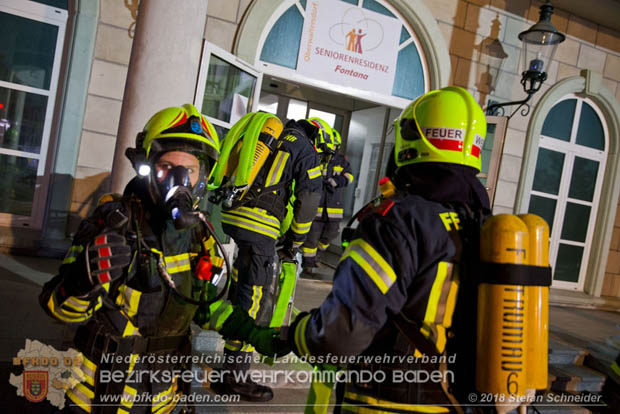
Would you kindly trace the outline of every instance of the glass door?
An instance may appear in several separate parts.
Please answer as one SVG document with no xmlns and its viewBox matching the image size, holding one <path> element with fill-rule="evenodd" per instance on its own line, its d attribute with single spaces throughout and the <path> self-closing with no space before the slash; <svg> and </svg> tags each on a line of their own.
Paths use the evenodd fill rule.
<svg viewBox="0 0 620 414">
<path fill-rule="evenodd" d="M 205 41 L 195 100 L 195 105 L 209 120 L 214 126 L 221 140 L 231 127 L 235 123 L 248 112 L 257 111 L 263 74 L 244 61 L 212 44 Z"/>
<path fill-rule="evenodd" d="M 552 287 L 576 290 L 583 290 L 589 255 L 594 229 L 607 156 L 608 140 L 608 130 L 601 111 L 591 100 L 574 95 L 570 95 L 559 102 L 549 111 L 543 124 L 528 211 L 544 218 L 550 226 L 550 263 L 553 268 L 553 278 Z"/>
<path fill-rule="evenodd" d="M 41 228 L 47 188 L 47 181 L 45 177 L 46 158 L 50 136 L 67 15 L 67 11 L 28 1 L 4 0 L 0 5 L 0 123 L 0 174 L 2 181 L 0 188 L 0 225 Z"/>
</svg>

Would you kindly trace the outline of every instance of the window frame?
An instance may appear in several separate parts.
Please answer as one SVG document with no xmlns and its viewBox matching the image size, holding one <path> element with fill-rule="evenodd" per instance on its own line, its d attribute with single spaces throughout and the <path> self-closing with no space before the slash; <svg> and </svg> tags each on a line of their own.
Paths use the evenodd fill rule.
<svg viewBox="0 0 620 414">
<path fill-rule="evenodd" d="M 263 72 L 234 55 L 205 40 L 204 39 L 202 54 L 194 100 L 194 106 L 202 113 L 202 108 L 208 74 L 208 70 L 211 56 L 215 56 L 221 60 L 255 77 L 256 81 L 252 95 L 252 103 L 249 112 L 253 112 L 257 111 L 259 102 L 263 76 Z M 205 115 L 212 124 L 230 130 L 235 123 L 228 122 L 206 115 Z M 225 137 L 220 137 L 220 142 L 221 140 Z"/>
<path fill-rule="evenodd" d="M 27 0 L 4 0 L 0 5 L 0 11 L 9 14 L 58 27 L 55 52 L 50 81 L 49 90 L 42 89 L 0 80 L 0 87 L 8 88 L 13 90 L 40 95 L 48 97 L 39 154 L 10 149 L 0 148 L 0 154 L 38 160 L 36 178 L 31 213 L 30 217 L 11 213 L 0 212 L 0 226 L 24 228 L 26 227 L 38 230 L 42 228 L 49 181 L 46 175 L 48 155 L 59 83 L 59 77 L 64 48 L 65 37 L 68 14 L 67 10 L 62 9 Z"/>
<path fill-rule="evenodd" d="M 488 170 L 486 174 L 486 181 L 485 188 L 487 191 L 489 197 L 490 205 L 493 206 L 494 201 L 494 197 L 496 193 L 499 176 L 499 171 L 504 147 L 508 121 L 509 118 L 505 116 L 486 116 L 487 125 L 492 124 L 496 125 L 496 129 L 493 138 L 493 145 Z M 483 173 L 481 172 L 477 177 L 482 178 Z"/>
<path fill-rule="evenodd" d="M 535 171 L 533 175 L 532 184 L 524 204 L 528 210 L 531 196 L 535 195 L 556 200 L 556 207 L 552 227 L 555 231 L 550 235 L 549 246 L 549 263 L 554 269 L 560 244 L 583 247 L 583 253 L 577 283 L 552 279 L 552 287 L 568 290 L 583 291 L 586 279 L 586 273 L 590 256 L 596 221 L 599 211 L 598 207 L 602 191 L 609 146 L 609 128 L 601 110 L 592 99 L 571 93 L 556 101 L 554 106 L 565 100 L 573 99 L 577 100 L 571 131 L 570 140 L 566 141 L 540 134 L 537 155 L 540 148 L 544 148 L 564 154 L 559 190 L 557 195 L 542 192 L 533 190 Z M 575 156 L 599 162 L 599 165 L 592 202 L 585 201 L 568 197 Z M 595 112 L 599 118 L 604 131 L 605 150 L 600 150 L 576 144 L 576 139 L 582 107 L 585 101 Z M 566 208 L 568 202 L 591 207 L 591 212 L 588 221 L 586 237 L 584 242 L 578 242 L 562 239 L 561 236 Z"/>
</svg>

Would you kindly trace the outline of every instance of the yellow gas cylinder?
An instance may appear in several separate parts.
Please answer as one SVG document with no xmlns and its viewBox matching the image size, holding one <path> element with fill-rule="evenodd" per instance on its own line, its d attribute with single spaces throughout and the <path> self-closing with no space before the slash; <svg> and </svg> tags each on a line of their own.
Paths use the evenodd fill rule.
<svg viewBox="0 0 620 414">
<path fill-rule="evenodd" d="M 264 142 L 270 139 L 278 139 L 283 129 L 282 122 L 276 117 L 272 117 L 267 119 L 262 128 L 257 143 L 253 159 L 253 162 L 248 181 L 248 185 L 251 186 L 270 153 L 270 149 Z"/>
<path fill-rule="evenodd" d="M 258 174 L 269 156 L 271 150 L 267 143 L 273 140 L 277 140 L 283 130 L 282 122 L 276 117 L 270 117 L 262 125 L 251 161 L 252 163 L 250 168 L 247 182 L 247 186 L 239 198 L 242 199 L 249 190 Z M 237 168 L 242 168 L 240 164 Z"/>
<path fill-rule="evenodd" d="M 526 364 L 527 360 L 527 299 L 525 286 L 489 283 L 481 282 L 478 288 L 477 334 L 476 387 L 479 392 L 497 395 L 502 394 L 507 398 L 511 396 L 524 396 L 527 388 Z M 480 260 L 492 264 L 527 264 L 529 245 L 528 228 L 521 219 L 514 215 L 502 214 L 488 218 L 482 226 L 480 244 Z M 493 273 L 484 277 L 493 278 Z"/>
<path fill-rule="evenodd" d="M 549 286 L 526 286 L 527 305 L 526 316 L 528 329 L 527 346 L 527 387 L 533 389 L 546 389 L 548 373 L 548 306 Z M 528 265 L 548 267 L 549 241 L 549 227 L 545 220 L 534 214 L 523 214 L 518 217 L 527 225 L 529 235 Z"/>
</svg>

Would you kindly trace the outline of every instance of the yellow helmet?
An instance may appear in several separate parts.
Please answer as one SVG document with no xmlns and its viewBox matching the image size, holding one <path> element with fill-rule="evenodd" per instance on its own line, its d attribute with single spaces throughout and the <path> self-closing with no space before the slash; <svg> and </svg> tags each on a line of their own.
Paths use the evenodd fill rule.
<svg viewBox="0 0 620 414">
<path fill-rule="evenodd" d="M 335 150 L 338 150 L 340 147 L 342 143 L 342 139 L 340 134 L 336 129 L 332 128 L 334 139 L 334 144 Z"/>
<path fill-rule="evenodd" d="M 149 177 L 151 194 L 155 202 L 161 201 L 163 189 L 159 189 L 154 174 L 154 163 L 165 153 L 175 151 L 187 152 L 195 156 L 200 162 L 199 180 L 192 188 L 192 197 L 196 203 L 207 191 L 207 179 L 219 155 L 220 145 L 217 133 L 209 121 L 191 104 L 186 104 L 180 107 L 171 107 L 163 109 L 152 116 L 145 125 L 144 129 L 136 136 L 136 148 L 127 149 L 126 154 L 140 176 Z"/>
<path fill-rule="evenodd" d="M 417 163 L 432 162 L 451 163 L 470 166 L 480 171 L 481 167 L 480 155 L 486 134 L 486 119 L 482 110 L 468 91 L 459 87 L 446 87 L 441 89 L 429 92 L 414 101 L 404 109 L 399 118 L 394 121 L 395 135 L 395 160 L 398 167 Z"/>
<path fill-rule="evenodd" d="M 165 142 L 170 139 L 177 141 L 182 142 L 186 145 L 200 149 L 210 158 L 215 162 L 219 156 L 220 144 L 218 136 L 214 128 L 204 115 L 203 115 L 191 104 L 186 104 L 180 107 L 171 107 L 163 109 L 152 116 L 146 124 L 142 133 L 142 147 L 145 149 L 147 157 L 151 157 L 151 148 L 154 143 L 161 144 L 161 146 L 166 146 Z"/>
<path fill-rule="evenodd" d="M 322 153 L 333 154 L 335 151 L 335 143 L 333 130 L 327 122 L 317 117 L 313 117 L 306 120 L 319 129 L 318 133 L 315 139 L 315 147 L 318 153 Z"/>
</svg>

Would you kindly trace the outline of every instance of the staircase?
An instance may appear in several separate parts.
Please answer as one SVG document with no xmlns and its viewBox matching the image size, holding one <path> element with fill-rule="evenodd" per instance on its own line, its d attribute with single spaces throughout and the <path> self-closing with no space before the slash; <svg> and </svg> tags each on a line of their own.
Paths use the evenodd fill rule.
<svg viewBox="0 0 620 414">
<path fill-rule="evenodd" d="M 555 401 L 562 396 L 573 395 L 579 395 L 585 398 L 589 395 L 594 401 L 598 400 L 607 376 L 594 368 L 586 362 L 593 361 L 601 361 L 597 354 L 597 358 L 593 357 L 591 353 L 587 348 L 575 345 L 573 341 L 568 341 L 550 332 L 549 345 L 549 384 L 547 393 L 543 397 L 543 401 Z M 590 405 L 590 409 L 577 404 L 565 403 L 559 404 L 547 403 L 533 404 L 541 414 L 588 414 L 605 407 L 599 406 L 594 407 L 595 403 L 584 403 L 586 406 Z M 604 364 L 604 360 L 598 364 Z"/>
</svg>

